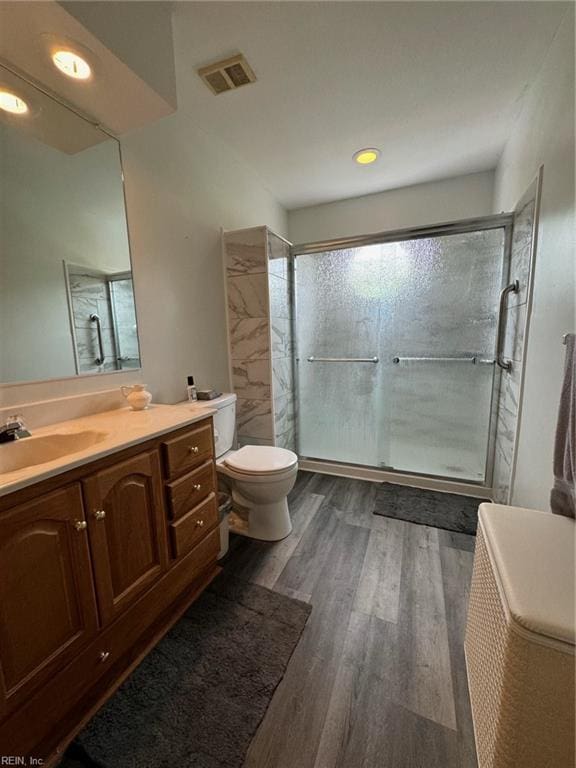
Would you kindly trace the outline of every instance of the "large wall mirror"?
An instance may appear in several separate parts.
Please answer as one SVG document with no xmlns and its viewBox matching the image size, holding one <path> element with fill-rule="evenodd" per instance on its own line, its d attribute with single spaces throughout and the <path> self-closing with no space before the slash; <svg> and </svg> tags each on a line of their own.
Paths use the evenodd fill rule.
<svg viewBox="0 0 576 768">
<path fill-rule="evenodd" d="M 103 373 L 141 367 L 119 145 L 112 137 L 0 65 L 0 139 L 0 383 L 10 383 Z"/>
</svg>

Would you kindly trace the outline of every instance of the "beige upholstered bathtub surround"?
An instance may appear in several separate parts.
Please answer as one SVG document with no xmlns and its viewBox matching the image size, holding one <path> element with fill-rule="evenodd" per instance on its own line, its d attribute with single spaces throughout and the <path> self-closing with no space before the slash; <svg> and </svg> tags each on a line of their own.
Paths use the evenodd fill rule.
<svg viewBox="0 0 576 768">
<path fill-rule="evenodd" d="M 240 444 L 253 444 L 293 446 L 293 421 L 292 350 L 288 270 L 289 244 L 265 226 L 223 233 L 223 244 L 226 278 L 229 346 L 233 389 L 238 397 L 237 433 Z"/>
</svg>

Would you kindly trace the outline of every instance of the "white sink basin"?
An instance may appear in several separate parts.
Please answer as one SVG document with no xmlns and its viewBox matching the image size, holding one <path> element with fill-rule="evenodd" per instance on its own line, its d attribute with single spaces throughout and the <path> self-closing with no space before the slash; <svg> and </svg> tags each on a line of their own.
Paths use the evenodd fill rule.
<svg viewBox="0 0 576 768">
<path fill-rule="evenodd" d="M 87 430 L 65 434 L 56 434 L 34 437 L 23 438 L 13 442 L 0 445 L 0 474 L 14 472 L 28 467 L 46 463 L 86 449 L 102 441 L 108 436 L 106 432 Z"/>
</svg>

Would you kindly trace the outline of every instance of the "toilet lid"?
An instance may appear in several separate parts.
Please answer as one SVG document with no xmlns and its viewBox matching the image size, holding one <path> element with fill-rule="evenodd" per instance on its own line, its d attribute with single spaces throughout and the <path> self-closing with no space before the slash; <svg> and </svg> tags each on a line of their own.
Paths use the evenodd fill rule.
<svg viewBox="0 0 576 768">
<path fill-rule="evenodd" d="M 284 471 L 294 466 L 297 462 L 297 455 L 293 452 L 289 450 L 277 447 L 269 446 L 252 446 L 248 445 L 241 448 L 223 462 L 227 465 L 237 471 L 256 474 L 271 473 Z"/>
</svg>

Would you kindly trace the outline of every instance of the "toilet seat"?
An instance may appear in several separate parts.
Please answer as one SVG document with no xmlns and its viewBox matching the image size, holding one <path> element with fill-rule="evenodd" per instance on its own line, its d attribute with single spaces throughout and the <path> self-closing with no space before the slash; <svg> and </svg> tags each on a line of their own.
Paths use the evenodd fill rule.
<svg viewBox="0 0 576 768">
<path fill-rule="evenodd" d="M 272 446 L 255 446 L 247 445 L 225 457 L 223 463 L 236 473 L 247 476 L 275 475 L 284 473 L 297 465 L 298 459 L 297 455 L 289 450 Z"/>
</svg>

